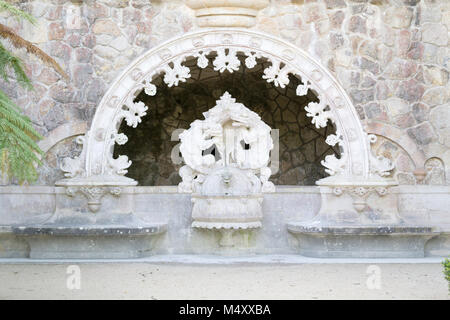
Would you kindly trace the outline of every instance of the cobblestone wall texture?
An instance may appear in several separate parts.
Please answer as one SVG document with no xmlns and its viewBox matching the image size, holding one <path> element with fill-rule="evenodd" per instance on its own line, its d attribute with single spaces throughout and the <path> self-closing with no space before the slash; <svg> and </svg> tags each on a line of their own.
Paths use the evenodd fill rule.
<svg viewBox="0 0 450 320">
<path fill-rule="evenodd" d="M 423 183 L 441 184 L 450 182 L 450 85 L 448 81 L 450 65 L 449 41 L 450 21 L 450 0 L 273 0 L 268 7 L 260 11 L 253 29 L 272 34 L 290 42 L 308 52 L 330 70 L 348 92 L 365 126 L 369 124 L 383 132 L 375 151 L 381 154 L 389 154 L 397 164 L 397 177 L 404 183 L 417 184 L 413 171 L 424 166 L 413 159 L 407 148 L 396 142 L 407 139 L 421 152 L 429 167 L 440 167 L 441 177 L 425 179 Z M 91 121 L 98 103 L 112 81 L 135 57 L 166 40 L 197 29 L 194 14 L 182 1 L 122 0 L 38 0 L 19 0 L 15 3 L 38 19 L 35 27 L 4 14 L 0 16 L 1 21 L 54 57 L 63 67 L 71 79 L 67 81 L 33 57 L 17 52 L 24 59 L 27 71 L 34 84 L 34 91 L 26 91 L 16 86 L 14 81 L 0 83 L 0 87 L 9 94 L 32 120 L 37 130 L 45 136 L 61 125 L 75 121 Z M 52 148 L 48 151 L 66 150 L 68 146 Z M 58 155 L 46 156 L 54 162 Z M 40 183 L 46 183 L 47 179 L 40 179 Z"/>
</svg>

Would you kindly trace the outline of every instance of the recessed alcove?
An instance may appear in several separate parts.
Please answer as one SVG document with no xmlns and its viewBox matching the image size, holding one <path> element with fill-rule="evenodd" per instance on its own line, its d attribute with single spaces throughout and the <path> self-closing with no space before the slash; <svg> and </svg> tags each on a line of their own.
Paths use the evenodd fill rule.
<svg viewBox="0 0 450 320">
<path fill-rule="evenodd" d="M 191 69 L 191 77 L 185 82 L 180 82 L 178 86 L 168 87 L 163 81 L 164 74 L 154 77 L 152 83 L 157 86 L 156 96 L 147 96 L 143 90 L 134 101 L 143 101 L 148 107 L 147 114 L 137 128 L 130 127 L 123 122 L 119 131 L 124 133 L 128 138 L 127 144 L 115 146 L 114 157 L 126 154 L 133 164 L 128 168 L 127 176 L 136 180 L 143 186 L 177 185 L 181 180 L 178 171 L 182 164 L 177 152 L 178 134 L 197 119 L 203 119 L 203 113 L 212 108 L 221 95 L 227 90 L 239 102 L 260 115 L 263 121 L 273 129 L 278 129 L 278 133 L 273 132 L 274 142 L 279 135 L 279 162 L 278 171 L 273 174 L 270 180 L 276 185 L 314 185 L 316 181 L 326 176 L 325 169 L 320 163 L 326 155 L 335 154 L 339 158 L 340 151 L 338 145 L 333 147 L 325 143 L 326 136 L 337 131 L 330 120 L 326 127 L 317 129 L 303 108 L 311 101 L 318 102 L 317 94 L 311 90 L 304 96 L 296 96 L 296 88 L 303 80 L 289 74 L 289 84 L 284 88 L 277 87 L 262 78 L 264 71 L 271 64 L 266 59 L 258 59 L 258 64 L 250 70 L 244 63 L 245 56 L 238 56 L 241 61 L 239 69 L 231 73 L 226 70 L 222 73 L 215 71 L 212 63 L 216 54 L 210 54 L 208 67 L 202 69 L 197 66 L 196 59 L 189 59 L 183 64 Z M 204 151 L 214 153 L 214 147 Z M 173 155 L 180 160 L 174 162 Z"/>
</svg>

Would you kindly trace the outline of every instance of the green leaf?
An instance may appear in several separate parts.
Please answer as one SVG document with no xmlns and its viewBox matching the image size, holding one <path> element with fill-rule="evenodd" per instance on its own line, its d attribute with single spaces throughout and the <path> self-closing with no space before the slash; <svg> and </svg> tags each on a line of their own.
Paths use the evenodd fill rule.
<svg viewBox="0 0 450 320">
<path fill-rule="evenodd" d="M 19 19 L 22 19 L 27 21 L 33 24 L 34 25 L 36 24 L 36 20 L 34 17 L 27 13 L 19 9 L 14 6 L 3 0 L 0 0 L 0 10 L 2 11 L 6 11 L 10 13 Z"/>
</svg>

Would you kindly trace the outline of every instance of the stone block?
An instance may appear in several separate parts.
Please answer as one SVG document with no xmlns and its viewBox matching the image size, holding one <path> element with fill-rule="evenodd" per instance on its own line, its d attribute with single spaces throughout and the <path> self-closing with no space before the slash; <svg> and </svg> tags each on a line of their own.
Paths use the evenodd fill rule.
<svg viewBox="0 0 450 320">
<path fill-rule="evenodd" d="M 122 34 L 119 28 L 116 23 L 115 23 L 111 20 L 97 20 L 94 24 L 92 28 L 92 31 L 96 34 L 106 34 L 114 36 L 118 36 Z"/>
<path fill-rule="evenodd" d="M 435 135 L 432 126 L 427 122 L 423 122 L 423 123 L 415 127 L 411 128 L 407 130 L 408 135 L 419 145 L 426 145 L 433 141 L 435 137 Z"/>
<path fill-rule="evenodd" d="M 385 22 L 392 27 L 401 29 L 406 28 L 410 26 L 413 14 L 413 12 L 411 9 L 407 7 L 403 7 L 389 6 L 385 12 L 383 17 Z"/>
<path fill-rule="evenodd" d="M 439 46 L 446 46 L 448 42 L 448 33 L 447 29 L 444 25 L 437 23 L 427 23 L 423 25 L 422 36 L 422 40 L 427 43 L 433 44 Z"/>
</svg>

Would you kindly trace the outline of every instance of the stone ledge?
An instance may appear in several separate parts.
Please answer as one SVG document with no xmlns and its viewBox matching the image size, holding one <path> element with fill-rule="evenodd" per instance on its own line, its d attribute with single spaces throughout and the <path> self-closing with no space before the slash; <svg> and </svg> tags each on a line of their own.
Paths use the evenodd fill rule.
<svg viewBox="0 0 450 320">
<path fill-rule="evenodd" d="M 410 234 L 427 235 L 427 234 L 434 235 L 438 235 L 440 232 L 434 232 L 432 227 L 414 226 L 310 226 L 301 224 L 291 223 L 288 226 L 288 230 L 292 233 L 319 234 L 332 234 L 355 235 L 406 235 Z"/>
<path fill-rule="evenodd" d="M 138 226 L 114 225 L 80 225 L 72 226 L 57 224 L 26 226 L 8 226 L 0 227 L 0 240 L 6 246 L 5 250 L 0 250 L 0 258 L 8 258 L 21 257 L 35 259 L 125 259 L 146 257 L 152 255 L 160 235 L 167 231 L 167 225 L 162 223 L 155 223 Z"/>
<path fill-rule="evenodd" d="M 296 223 L 289 223 L 287 229 L 295 237 L 299 254 L 309 257 L 324 258 L 420 258 L 425 256 L 425 246 L 428 240 L 440 235 L 439 231 L 434 233 L 433 228 L 426 226 L 409 226 L 405 225 L 381 226 L 329 226 L 311 225 Z"/>
<path fill-rule="evenodd" d="M 15 235 L 30 236 L 40 235 L 61 236 L 83 236 L 87 235 L 92 236 L 113 236 L 124 235 L 122 236 L 130 235 L 137 236 L 164 233 L 167 229 L 167 224 L 154 224 L 149 226 L 140 226 L 138 227 L 101 225 L 91 226 L 67 226 L 49 225 L 18 227 L 12 227 L 11 230 Z"/>
</svg>

